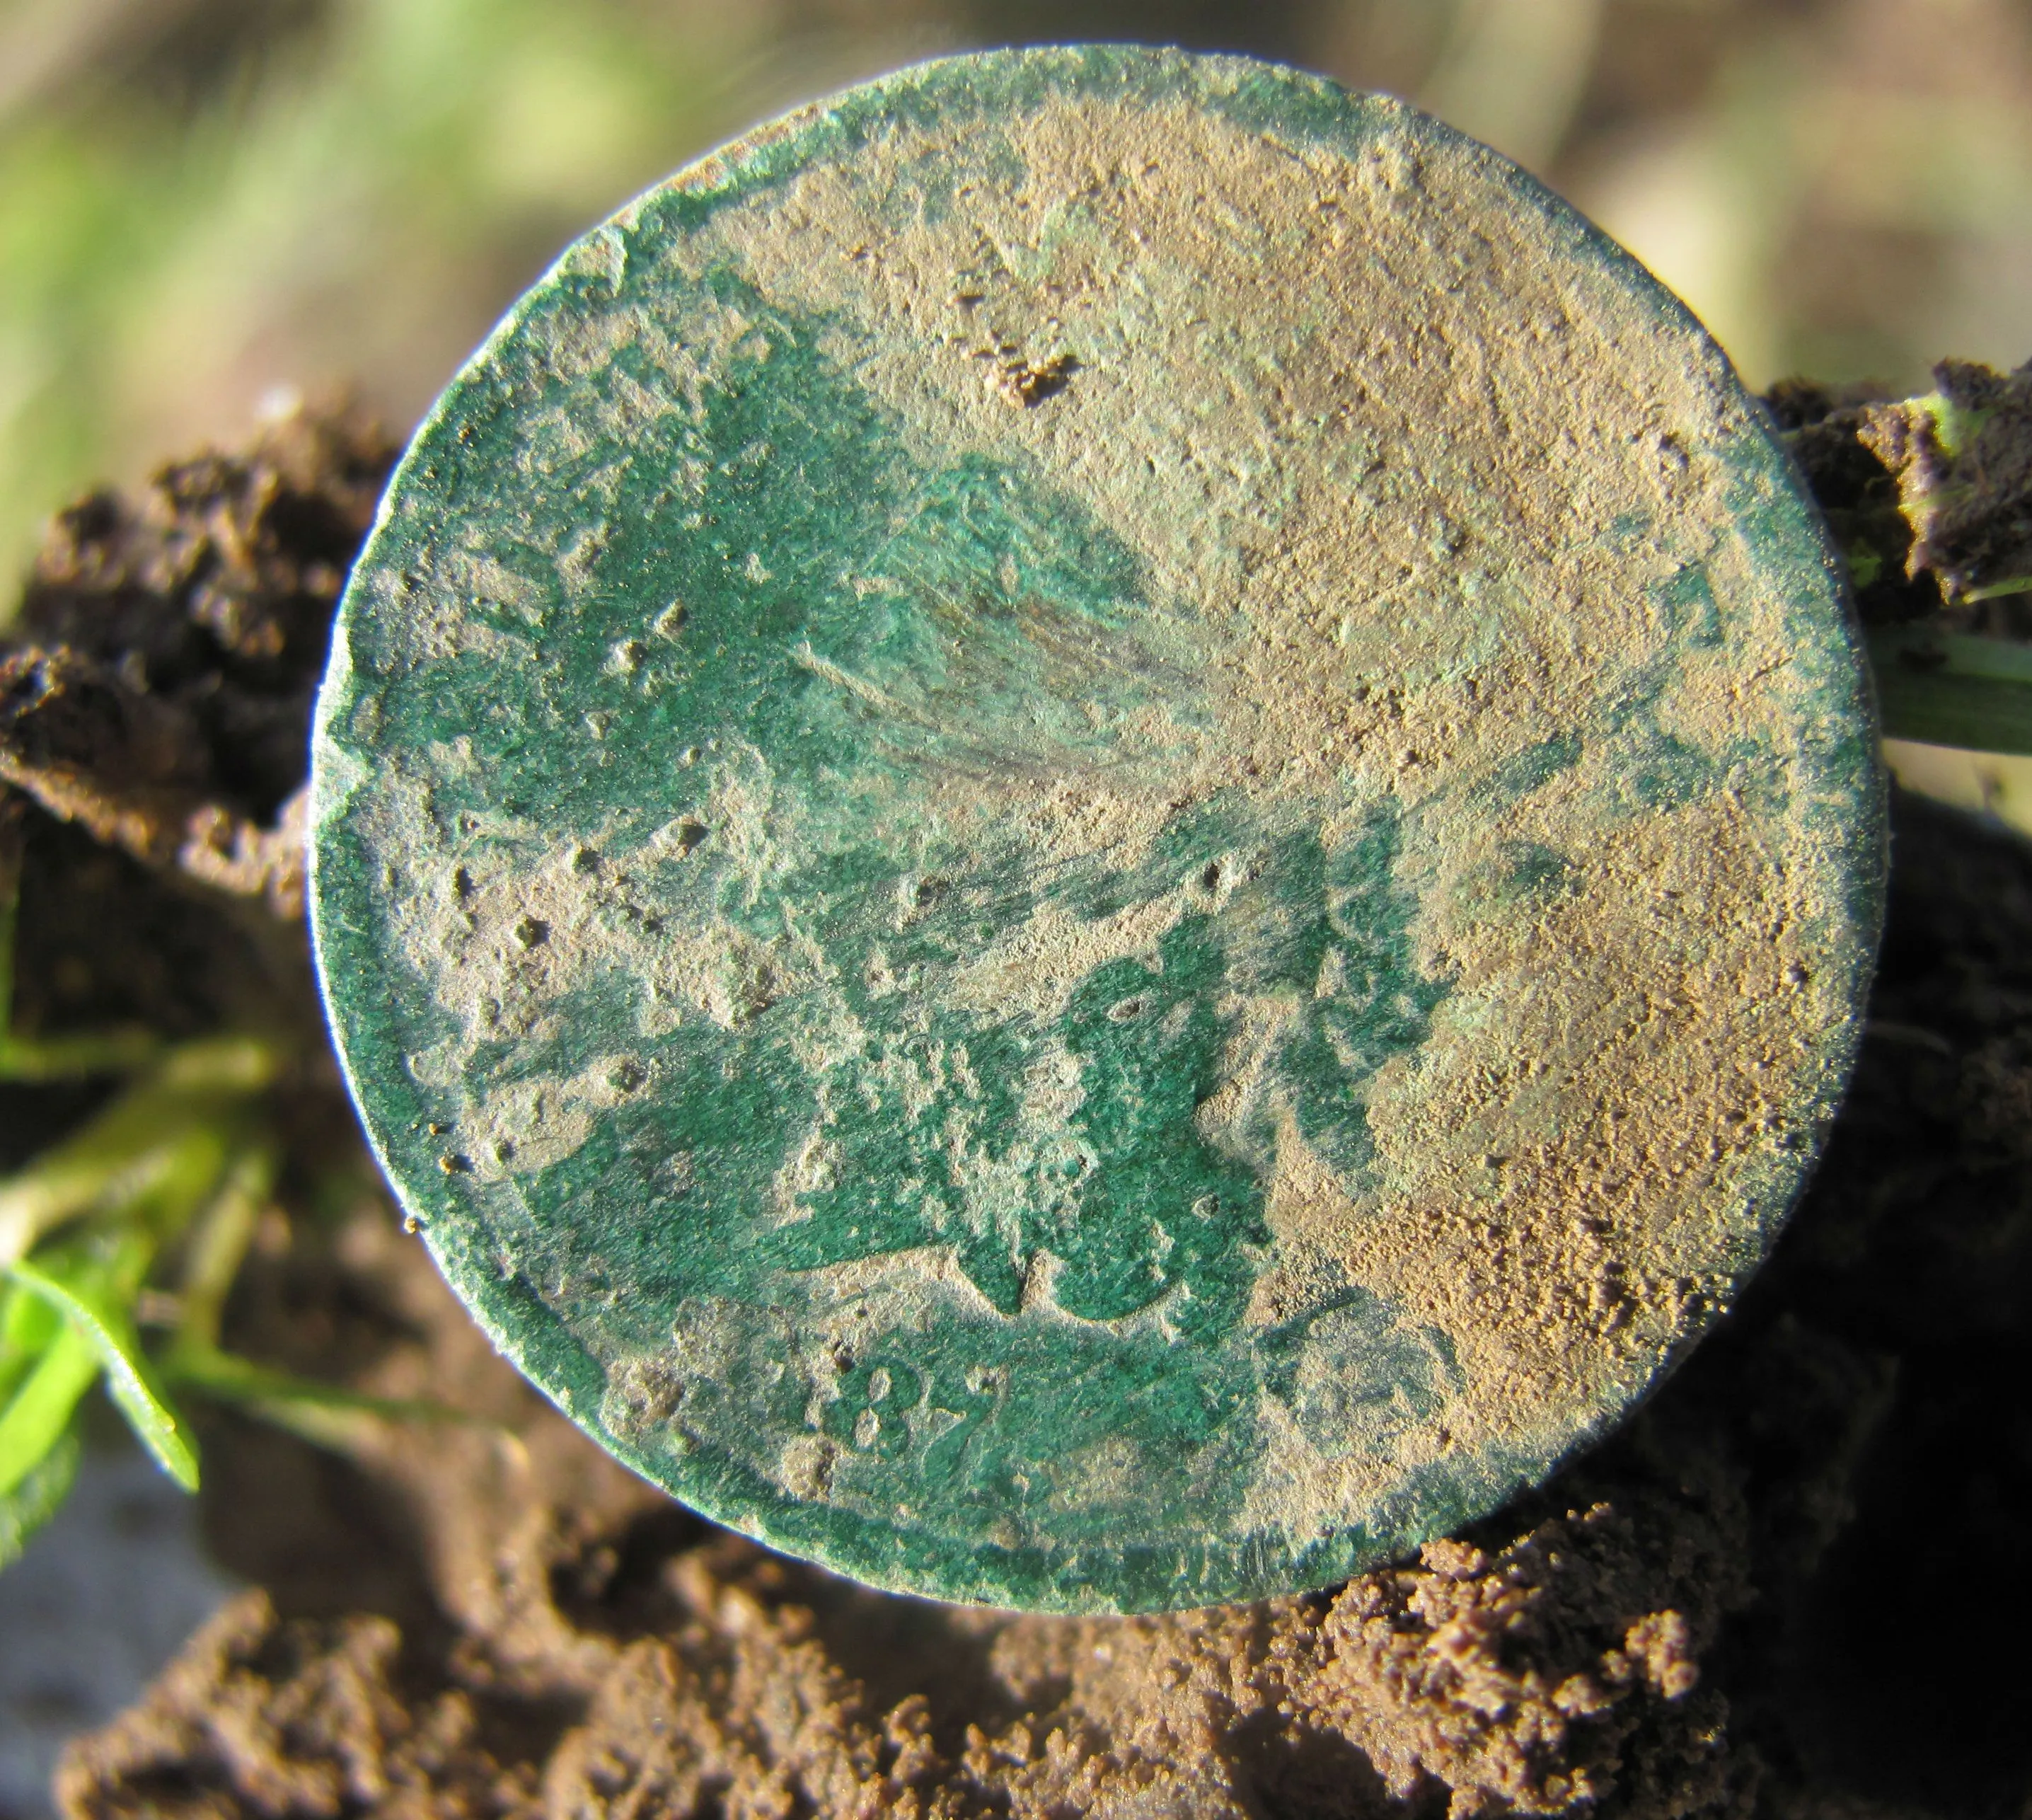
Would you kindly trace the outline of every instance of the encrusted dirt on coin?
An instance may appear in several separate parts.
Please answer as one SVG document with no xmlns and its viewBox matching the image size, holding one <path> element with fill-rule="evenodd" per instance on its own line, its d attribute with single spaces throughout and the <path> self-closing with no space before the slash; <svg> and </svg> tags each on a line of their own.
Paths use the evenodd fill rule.
<svg viewBox="0 0 2032 1820">
<path fill-rule="evenodd" d="M 69 1815 L 974 1814 L 1785 1816 L 1790 1820 L 2015 1814 L 2032 1788 L 2026 1634 L 2032 1628 L 2032 1436 L 2008 1400 L 2032 1362 L 2032 852 L 1970 821 L 1901 802 L 1889 934 L 1858 1076 L 1820 1174 L 1771 1263 L 1733 1314 L 1624 1433 L 1474 1530 L 1326 1594 L 1155 1619 L 1021 1619 L 869 1594 L 704 1525 L 614 1467 L 501 1365 L 385 1206 L 366 1198 L 345 1218 L 313 1216 L 293 1177 L 234 1298 L 233 1342 L 261 1358 L 390 1396 L 432 1395 L 481 1419 L 421 1428 L 363 1423 L 323 1448 L 222 1414 L 206 1421 L 205 1523 L 220 1557 L 255 1586 L 194 1640 L 140 1706 L 71 1751 L 58 1788 Z M 308 1015 L 308 977 L 257 959 L 297 929 L 172 869 L 156 873 L 20 804 L 25 833 L 24 1017 L 47 1030 L 126 1016 L 180 1031 L 252 1015 L 286 1026 Z M 344 1150 L 350 1121 L 329 1087 L 302 1095 L 301 1152 Z M 290 779 L 237 810 L 275 813 Z"/>
</svg>

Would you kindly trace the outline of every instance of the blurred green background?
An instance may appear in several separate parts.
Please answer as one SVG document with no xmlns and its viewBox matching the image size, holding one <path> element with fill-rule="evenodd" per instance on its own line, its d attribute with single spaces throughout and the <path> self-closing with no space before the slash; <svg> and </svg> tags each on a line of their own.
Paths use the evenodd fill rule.
<svg viewBox="0 0 2032 1820">
<path fill-rule="evenodd" d="M 797 100 L 921 55 L 987 43 L 1116 36 L 1257 51 L 1407 95 L 1521 159 L 1627 242 L 1704 316 L 1755 386 L 1792 371 L 1918 387 L 1931 360 L 1949 353 L 2013 365 L 2032 354 L 2032 0 L 0 0 L 0 574 L 20 570 L 44 515 L 91 480 L 135 478 L 162 456 L 241 433 L 266 398 L 351 383 L 397 428 L 412 421 L 504 307 L 573 234 L 702 148 Z"/>
</svg>

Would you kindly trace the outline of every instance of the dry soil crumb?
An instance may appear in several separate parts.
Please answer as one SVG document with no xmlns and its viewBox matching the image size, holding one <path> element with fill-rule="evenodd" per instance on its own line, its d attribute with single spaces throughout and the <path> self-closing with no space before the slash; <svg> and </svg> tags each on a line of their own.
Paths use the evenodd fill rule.
<svg viewBox="0 0 2032 1820">
<path fill-rule="evenodd" d="M 1891 400 L 1870 385 L 1832 389 L 1798 379 L 1780 383 L 1769 401 L 1820 499 L 1847 558 L 1863 617 L 1872 623 L 1892 623 L 1943 613 L 1955 628 L 2022 637 L 2032 632 L 2026 584 L 2032 583 L 2032 363 L 2005 375 L 1970 361 L 1944 361 L 1933 368 L 1934 392 L 1911 400 Z"/>
<path fill-rule="evenodd" d="M 397 451 L 383 430 L 347 413 L 297 411 L 275 420 L 241 454 L 209 454 L 159 469 L 138 502 L 101 490 L 60 514 L 50 526 L 0 660 L 0 777 L 60 819 L 158 869 L 174 867 L 239 895 L 265 895 L 285 914 L 301 910 L 302 809 L 290 801 L 302 783 L 311 712 L 338 595 Z"/>
</svg>

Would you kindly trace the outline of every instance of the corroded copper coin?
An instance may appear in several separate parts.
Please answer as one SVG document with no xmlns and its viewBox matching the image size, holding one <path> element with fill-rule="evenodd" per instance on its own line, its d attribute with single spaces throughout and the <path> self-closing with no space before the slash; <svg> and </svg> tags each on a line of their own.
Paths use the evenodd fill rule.
<svg viewBox="0 0 2032 1820">
<path fill-rule="evenodd" d="M 391 1179 L 456 1288 L 520 1366 L 620 1458 L 716 1519 L 880 1586 L 1022 1608 L 1163 1609 L 1321 1585 L 1489 1510 L 1627 1411 L 1730 1299 L 1794 1200 L 1848 1071 L 1877 927 L 1884 835 L 1872 716 L 1837 570 L 1797 477 L 1713 343 L 1642 268 L 1504 159 L 1400 104 L 1261 63 L 1121 47 L 999 53 L 916 67 L 766 125 L 656 189 L 570 249 L 458 378 L 417 435 L 346 596 L 317 729 L 314 904 L 325 989 L 356 1094 Z"/>
</svg>

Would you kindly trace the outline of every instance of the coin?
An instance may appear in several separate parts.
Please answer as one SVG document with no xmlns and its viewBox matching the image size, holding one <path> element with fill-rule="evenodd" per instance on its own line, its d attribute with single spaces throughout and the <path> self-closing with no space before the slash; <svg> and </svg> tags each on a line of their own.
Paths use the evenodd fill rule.
<svg viewBox="0 0 2032 1820">
<path fill-rule="evenodd" d="M 1799 479 L 1714 343 L 1637 263 L 1506 160 L 1403 104 L 1268 64 L 1135 47 L 1002 51 L 911 68 L 764 125 L 657 187 L 573 245 L 472 359 L 418 432 L 346 595 L 316 732 L 312 899 L 321 974 L 349 1078 L 388 1176 L 455 1289 L 521 1369 L 617 1456 L 719 1522 L 880 1586 L 1027 1609 L 1173 1609 L 1324 1585 L 1489 1511 L 1623 1415 L 1728 1303 L 1783 1222 L 1846 1081 L 1877 933 L 1885 843 L 1873 715 L 1837 566 Z"/>
</svg>

